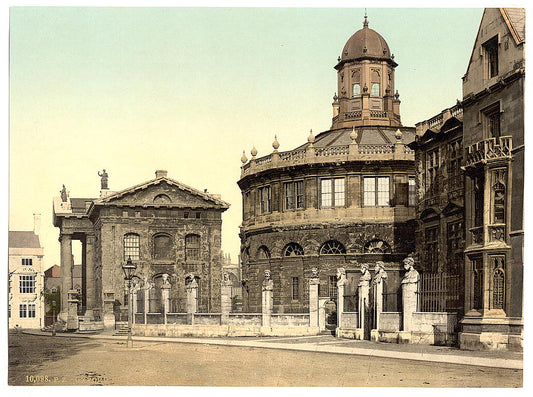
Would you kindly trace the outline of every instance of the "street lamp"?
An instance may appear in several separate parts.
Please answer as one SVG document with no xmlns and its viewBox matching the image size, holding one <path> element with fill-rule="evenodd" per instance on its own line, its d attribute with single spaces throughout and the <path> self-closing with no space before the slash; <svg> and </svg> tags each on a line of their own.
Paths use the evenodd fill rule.
<svg viewBox="0 0 533 397">
<path fill-rule="evenodd" d="M 132 332 L 132 310 L 133 312 L 132 303 L 132 287 L 131 289 L 132 280 L 135 276 L 134 274 L 137 267 L 132 261 L 130 256 L 127 261 L 122 267 L 125 276 L 124 278 L 127 282 L 127 286 L 129 295 L 128 304 L 128 330 L 127 347 L 133 347 Z"/>
<path fill-rule="evenodd" d="M 53 301 L 52 299 L 52 335 L 52 336 L 56 336 L 55 316 L 55 311 L 56 305 L 55 296 Z"/>
</svg>

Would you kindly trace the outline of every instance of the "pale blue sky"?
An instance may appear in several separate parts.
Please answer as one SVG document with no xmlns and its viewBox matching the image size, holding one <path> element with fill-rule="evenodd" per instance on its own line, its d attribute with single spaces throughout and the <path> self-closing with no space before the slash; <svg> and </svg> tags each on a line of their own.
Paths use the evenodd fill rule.
<svg viewBox="0 0 533 397">
<path fill-rule="evenodd" d="M 10 16 L 10 230 L 31 230 L 34 212 L 42 213 L 42 239 L 45 249 L 45 268 L 59 262 L 58 230 L 52 226 L 52 200 L 64 183 L 73 197 L 97 197 L 99 193 L 98 169 L 107 168 L 111 190 L 120 190 L 153 178 L 155 169 L 167 169 L 170 177 L 199 189 L 205 188 L 233 204 L 223 217 L 223 248 L 236 261 L 239 248 L 238 228 L 241 218 L 241 197 L 235 181 L 239 180 L 242 150 L 248 154 L 255 144 L 260 156 L 272 152 L 271 143 L 277 133 L 281 151 L 291 149 L 305 142 L 311 128 L 316 134 L 329 128 L 332 114 L 331 103 L 336 87 L 336 60 L 349 37 L 362 26 L 364 8 L 107 8 L 13 7 Z M 461 97 L 461 78 L 465 72 L 482 14 L 482 9 L 412 9 L 368 8 L 370 26 L 385 38 L 399 65 L 396 70 L 396 87 L 400 93 L 402 124 L 411 126 L 455 104 Z"/>
</svg>

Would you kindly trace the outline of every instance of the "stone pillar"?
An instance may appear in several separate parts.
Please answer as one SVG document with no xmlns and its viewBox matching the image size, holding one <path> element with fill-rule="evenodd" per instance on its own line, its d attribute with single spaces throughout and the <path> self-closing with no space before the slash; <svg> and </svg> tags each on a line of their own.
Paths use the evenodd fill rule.
<svg viewBox="0 0 533 397">
<path fill-rule="evenodd" d="M 229 315 L 231 311 L 232 307 L 231 300 L 232 284 L 228 273 L 224 272 L 223 274 L 221 288 L 221 324 L 225 325 L 229 324 Z"/>
<path fill-rule="evenodd" d="M 194 315 L 198 310 L 198 284 L 195 276 L 192 274 L 187 277 L 189 281 L 186 288 L 187 296 L 187 324 L 194 324 Z"/>
<path fill-rule="evenodd" d="M 344 311 L 344 305 L 345 285 L 347 281 L 345 268 L 338 268 L 337 271 L 337 329 L 341 328 L 342 322 L 342 315 Z"/>
<path fill-rule="evenodd" d="M 367 264 L 361 264 L 361 274 L 358 285 L 358 324 L 357 328 L 360 330 L 358 339 L 370 339 L 370 323 L 369 312 L 370 307 L 369 303 L 370 293 L 370 282 L 372 277 L 369 270 Z"/>
<path fill-rule="evenodd" d="M 104 296 L 103 315 L 104 328 L 109 329 L 114 328 L 115 324 L 114 306 L 115 298 L 115 294 L 112 292 L 104 292 Z"/>
<path fill-rule="evenodd" d="M 381 314 L 383 310 L 383 281 L 387 278 L 387 274 L 384 268 L 383 262 L 377 261 L 375 268 L 375 273 L 374 277 L 372 281 L 373 287 L 373 304 L 374 314 L 373 329 L 379 332 L 380 326 L 380 320 Z"/>
<path fill-rule="evenodd" d="M 135 324 L 135 315 L 137 312 L 138 307 L 137 302 L 137 298 L 138 288 L 134 288 L 133 291 L 132 295 L 131 293 L 132 305 L 132 323 Z"/>
<path fill-rule="evenodd" d="M 265 278 L 263 282 L 262 289 L 262 327 L 271 327 L 271 318 L 273 307 L 273 281 L 271 277 L 270 270 L 265 270 Z"/>
<path fill-rule="evenodd" d="M 96 238 L 92 235 L 86 235 L 85 248 L 86 270 L 86 311 L 84 315 L 86 319 L 94 320 L 93 310 L 95 305 L 95 280 L 94 276 L 95 258 L 95 242 Z"/>
<path fill-rule="evenodd" d="M 69 290 L 68 292 L 67 325 L 67 330 L 76 330 L 78 327 L 78 317 L 77 313 L 78 305 L 78 300 L 77 296 L 78 292 L 75 290 Z"/>
<path fill-rule="evenodd" d="M 144 324 L 147 324 L 147 315 L 149 312 L 149 297 L 151 288 L 153 288 L 153 284 L 149 281 L 148 277 L 144 277 L 144 287 L 143 285 L 144 294 L 143 299 L 144 297 L 144 311 L 143 309 Z"/>
<path fill-rule="evenodd" d="M 309 327 L 319 327 L 319 297 L 318 290 L 320 282 L 318 275 L 318 268 L 312 268 L 311 270 L 312 274 L 309 283 L 309 316 L 310 320 Z"/>
<path fill-rule="evenodd" d="M 169 281 L 169 276 L 168 274 L 164 274 L 162 275 L 163 283 L 161 287 L 161 294 L 163 313 L 164 320 L 164 324 L 167 324 L 167 315 L 170 309 L 170 293 L 171 285 Z"/>
<path fill-rule="evenodd" d="M 62 233 L 59 239 L 61 248 L 60 251 L 61 273 L 61 311 L 58 316 L 62 321 L 67 322 L 68 317 L 69 297 L 68 293 L 72 288 L 72 270 L 73 266 L 72 247 L 72 235 Z"/>
<path fill-rule="evenodd" d="M 412 325 L 413 315 L 417 310 L 418 292 L 420 275 L 414 268 L 414 262 L 413 258 L 409 257 L 404 260 L 404 267 L 406 271 L 401 282 L 402 290 L 403 318 L 403 331 L 413 331 Z"/>
</svg>

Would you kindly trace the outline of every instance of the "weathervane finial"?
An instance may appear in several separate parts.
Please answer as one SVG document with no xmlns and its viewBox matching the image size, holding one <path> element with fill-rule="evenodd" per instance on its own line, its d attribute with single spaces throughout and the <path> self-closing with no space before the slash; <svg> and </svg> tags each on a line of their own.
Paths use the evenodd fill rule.
<svg viewBox="0 0 533 397">
<path fill-rule="evenodd" d="M 366 28 L 368 27 L 367 13 L 367 9 L 365 7 L 365 11 L 364 20 L 363 27 Z"/>
</svg>

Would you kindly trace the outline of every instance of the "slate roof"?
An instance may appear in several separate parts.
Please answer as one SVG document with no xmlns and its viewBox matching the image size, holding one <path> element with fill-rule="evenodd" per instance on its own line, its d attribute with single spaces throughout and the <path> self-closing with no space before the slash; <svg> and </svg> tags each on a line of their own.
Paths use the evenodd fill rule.
<svg viewBox="0 0 533 397">
<path fill-rule="evenodd" d="M 525 42 L 525 24 L 526 20 L 524 8 L 502 8 L 501 11 L 504 18 L 508 26 L 511 33 L 515 39 L 516 44 L 519 44 Z"/>
<path fill-rule="evenodd" d="M 39 237 L 32 231 L 9 231 L 9 248 L 42 248 L 40 244 Z"/>
<path fill-rule="evenodd" d="M 415 129 L 411 127 L 396 127 L 374 126 L 366 126 L 364 127 L 355 127 L 358 136 L 356 142 L 363 145 L 367 144 L 378 145 L 391 145 L 396 142 L 395 133 L 399 128 L 402 133 L 402 137 L 401 141 L 405 144 L 413 142 L 415 138 Z M 328 130 L 317 135 L 313 144 L 314 148 L 322 148 L 327 147 L 349 145 L 351 142 L 351 136 L 352 128 L 341 128 L 343 129 Z M 306 143 L 296 149 L 302 149 L 307 147 L 310 143 Z"/>
<path fill-rule="evenodd" d="M 80 213 L 84 214 L 87 212 L 88 206 L 86 203 L 90 203 L 97 199 L 94 198 L 70 198 L 71 207 L 72 213 Z"/>
</svg>

